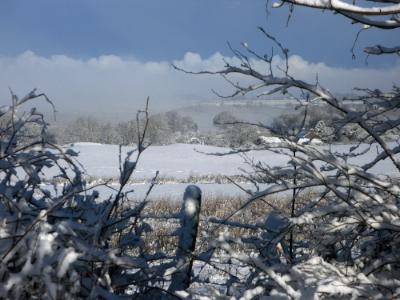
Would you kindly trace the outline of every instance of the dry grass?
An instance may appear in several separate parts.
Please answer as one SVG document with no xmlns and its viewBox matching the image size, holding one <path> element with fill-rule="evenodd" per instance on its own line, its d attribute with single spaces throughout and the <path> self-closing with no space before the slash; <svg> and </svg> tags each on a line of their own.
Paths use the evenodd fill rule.
<svg viewBox="0 0 400 300">
<path fill-rule="evenodd" d="M 209 241 L 216 237 L 222 232 L 226 232 L 232 237 L 236 238 L 260 234 L 256 230 L 218 224 L 207 222 L 208 218 L 212 217 L 220 219 L 224 219 L 233 213 L 236 212 L 229 220 L 239 222 L 245 224 L 253 224 L 262 223 L 272 209 L 271 205 L 289 216 L 291 204 L 291 196 L 287 194 L 257 200 L 242 209 L 241 208 L 248 198 L 244 197 L 236 197 L 220 195 L 204 195 L 201 208 L 201 220 L 198 233 L 197 246 L 198 251 L 206 250 L 209 245 Z M 179 219 L 157 219 L 150 218 L 143 220 L 152 226 L 152 232 L 146 233 L 144 238 L 146 250 L 150 253 L 161 251 L 172 255 L 175 251 L 177 244 L 177 240 L 176 231 L 179 227 Z M 177 214 L 181 208 L 181 200 L 166 197 L 164 198 L 151 199 L 150 203 L 143 212 L 144 215 L 153 215 L 157 216 Z M 312 197 L 312 193 L 305 193 L 298 196 L 296 200 L 298 208 L 304 205 Z"/>
</svg>

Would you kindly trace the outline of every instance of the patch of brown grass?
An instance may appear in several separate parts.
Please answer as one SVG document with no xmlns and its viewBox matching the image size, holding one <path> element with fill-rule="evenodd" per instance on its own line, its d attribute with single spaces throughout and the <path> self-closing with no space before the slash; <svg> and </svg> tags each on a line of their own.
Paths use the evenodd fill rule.
<svg viewBox="0 0 400 300">
<path fill-rule="evenodd" d="M 243 224 L 255 224 L 264 222 L 269 212 L 274 208 L 278 209 L 288 216 L 290 215 L 291 201 L 292 196 L 288 194 L 274 196 L 256 200 L 242 209 L 240 208 L 248 201 L 247 197 L 219 195 L 204 195 L 201 208 L 201 218 L 197 241 L 197 251 L 205 250 L 209 245 L 210 238 L 217 237 L 219 233 L 226 232 L 231 236 L 236 238 L 260 234 L 255 230 L 207 222 L 208 218 L 212 217 L 220 219 L 224 219 L 235 213 L 229 220 L 239 222 Z M 179 219 L 157 219 L 149 218 L 144 220 L 151 225 L 153 231 L 145 234 L 145 239 L 146 250 L 152 253 L 160 251 L 170 254 L 175 252 L 177 244 L 177 237 L 175 233 L 179 228 Z M 151 199 L 150 203 L 143 212 L 144 215 L 152 215 L 157 216 L 178 214 L 181 208 L 182 200 L 166 197 L 162 198 Z M 312 193 L 302 193 L 296 199 L 297 209 L 305 205 L 312 196 Z"/>
</svg>

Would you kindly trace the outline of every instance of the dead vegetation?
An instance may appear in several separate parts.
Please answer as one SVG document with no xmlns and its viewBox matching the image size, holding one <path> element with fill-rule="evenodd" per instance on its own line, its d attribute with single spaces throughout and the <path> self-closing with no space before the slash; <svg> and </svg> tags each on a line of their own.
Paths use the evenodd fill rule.
<svg viewBox="0 0 400 300">
<path fill-rule="evenodd" d="M 284 213 L 290 216 L 290 207 L 291 195 L 270 196 L 247 205 L 246 209 L 241 209 L 248 199 L 246 196 L 229 196 L 221 194 L 205 194 L 202 201 L 201 211 L 200 215 L 201 219 L 196 251 L 201 252 L 206 250 L 209 246 L 210 236 L 215 238 L 222 233 L 226 233 L 235 238 L 239 238 L 252 235 L 258 232 L 261 232 L 258 226 L 264 223 L 267 216 L 273 209 Z M 166 253 L 173 255 L 177 245 L 177 237 L 175 233 L 179 228 L 179 222 L 178 215 L 181 208 L 182 199 L 178 199 L 167 196 L 162 198 L 150 198 L 149 203 L 143 211 L 143 215 L 151 226 L 153 230 L 146 234 L 144 239 L 147 251 L 151 253 L 155 253 L 155 249 L 164 251 Z M 303 207 L 314 194 L 309 191 L 298 195 L 298 208 Z M 222 226 L 215 221 L 222 220 L 233 214 L 234 214 L 229 220 L 229 226 Z M 248 229 L 241 226 L 235 226 L 235 222 L 242 224 L 249 224 Z M 253 249 L 239 249 L 237 250 L 250 251 Z M 176 216 L 176 219 L 166 218 L 170 216 Z"/>
</svg>

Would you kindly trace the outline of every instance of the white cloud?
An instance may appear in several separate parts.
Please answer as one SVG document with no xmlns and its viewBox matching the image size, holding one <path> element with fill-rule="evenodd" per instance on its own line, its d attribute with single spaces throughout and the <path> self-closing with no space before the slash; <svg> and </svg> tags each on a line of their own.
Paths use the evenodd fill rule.
<svg viewBox="0 0 400 300">
<path fill-rule="evenodd" d="M 132 110 L 132 114 L 142 104 L 148 95 L 152 98 L 151 103 L 155 110 L 183 104 L 188 100 L 205 99 L 215 98 L 211 91 L 213 89 L 228 95 L 232 90 L 231 86 L 218 76 L 195 76 L 176 71 L 171 67 L 169 62 L 142 62 L 134 58 L 124 58 L 113 55 L 106 55 L 85 60 L 72 58 L 64 55 L 55 55 L 47 58 L 28 51 L 16 57 L 0 57 L 0 104 L 9 103 L 8 87 L 12 88 L 19 96 L 36 87 L 47 93 L 55 103 L 59 111 L 86 111 L 90 110 L 122 112 Z M 399 84 L 400 72 L 400 62 L 386 69 L 371 69 L 367 68 L 351 69 L 330 67 L 323 63 L 310 63 L 298 56 L 290 56 L 290 71 L 293 76 L 303 80 L 314 81 L 317 73 L 321 83 L 332 90 L 342 92 L 350 91 L 353 86 L 389 89 L 394 83 Z M 218 52 L 208 58 L 202 58 L 199 54 L 187 52 L 182 59 L 173 62 L 178 65 L 189 70 L 217 70 L 223 68 L 225 61 L 234 64 L 239 62 L 237 58 L 223 56 Z M 261 61 L 251 60 L 257 70 L 265 70 L 266 66 Z M 277 57 L 278 64 L 283 62 Z"/>
<path fill-rule="evenodd" d="M 330 67 L 323 63 L 311 63 L 304 60 L 298 56 L 294 55 L 289 58 L 290 69 L 293 76 L 302 78 L 309 81 L 315 81 L 316 75 L 318 75 L 318 78 L 321 84 L 328 87 L 335 92 L 348 91 L 355 87 L 368 88 L 375 88 L 390 89 L 395 84 L 400 84 L 400 60 L 398 60 L 396 64 L 389 68 L 382 69 L 360 68 L 353 68 L 351 69 Z"/>
</svg>

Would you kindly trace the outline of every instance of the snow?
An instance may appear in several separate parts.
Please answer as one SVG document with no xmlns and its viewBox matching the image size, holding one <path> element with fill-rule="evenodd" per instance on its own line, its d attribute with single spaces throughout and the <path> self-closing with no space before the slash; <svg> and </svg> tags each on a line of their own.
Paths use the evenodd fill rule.
<svg viewBox="0 0 400 300">
<path fill-rule="evenodd" d="M 185 209 L 186 214 L 189 215 L 193 215 L 196 211 L 197 205 L 195 201 L 196 200 L 190 199 L 188 199 L 187 202 Z"/>
<path fill-rule="evenodd" d="M 57 274 L 58 279 L 59 278 L 63 278 L 71 264 L 76 261 L 80 254 L 75 252 L 73 249 L 74 248 L 66 248 L 68 249 L 64 250 L 66 252 L 65 256 L 60 263 L 59 266 Z"/>
<path fill-rule="evenodd" d="M 75 145 L 80 146 L 100 146 L 104 144 L 92 142 L 80 142 L 78 143 L 74 143 L 70 145 L 70 146 L 74 147 Z"/>
<path fill-rule="evenodd" d="M 284 140 L 278 137 L 273 137 L 259 136 L 259 137 L 257 141 L 258 144 L 267 144 L 265 145 L 272 144 L 279 144 L 283 142 Z"/>
<path fill-rule="evenodd" d="M 136 169 L 131 177 L 138 179 L 144 179 L 149 180 L 154 177 L 156 171 L 160 170 L 160 177 L 164 176 L 172 178 L 171 183 L 156 186 L 151 193 L 152 198 L 181 199 L 187 183 L 173 183 L 174 179 L 185 179 L 197 175 L 214 175 L 229 176 L 243 174 L 240 169 L 251 170 L 240 154 L 221 156 L 208 155 L 204 153 L 228 153 L 233 149 L 203 145 L 181 144 L 162 146 L 151 146 L 143 152 Z M 84 169 L 85 174 L 94 177 L 119 178 L 119 145 L 107 145 L 92 143 L 76 143 L 64 146 L 65 150 L 69 147 L 79 153 L 78 160 Z M 207 198 L 212 195 L 227 196 L 246 196 L 244 192 L 232 184 L 218 184 L 214 183 L 206 184 L 198 184 Z M 247 156 L 272 167 L 286 164 L 288 160 L 287 156 L 265 150 L 255 151 L 246 152 Z M 397 172 L 391 161 L 387 158 L 370 170 L 375 173 L 394 176 Z M 378 148 L 374 145 L 367 153 L 359 157 L 349 159 L 350 162 L 362 165 L 375 157 Z M 143 198 L 150 184 L 133 184 L 126 188 L 135 190 L 135 198 Z M 315 147 L 320 150 L 324 149 L 344 153 L 353 145 L 324 145 Z M 122 147 L 122 160 L 128 152 L 135 147 Z M 114 192 L 109 189 L 96 188 L 105 196 Z M 253 189 L 252 184 L 243 184 L 245 189 Z M 356 152 L 362 152 L 368 145 L 362 145 Z M 46 175 L 51 177 L 56 170 L 46 172 Z M 132 159 L 136 158 L 134 153 Z"/>
<path fill-rule="evenodd" d="M 160 176 L 169 176 L 177 178 L 185 178 L 191 175 L 205 175 L 209 174 L 232 175 L 243 174 L 239 169 L 250 170 L 250 168 L 244 161 L 242 156 L 237 154 L 222 156 L 207 155 L 203 153 L 227 153 L 233 149 L 203 145 L 181 144 L 175 144 L 163 146 L 151 146 L 143 152 L 137 167 L 134 173 L 134 177 L 145 178 L 152 178 L 158 169 L 160 172 Z M 84 167 L 87 175 L 99 177 L 119 177 L 119 145 L 106 145 L 91 143 L 74 143 L 71 148 L 75 151 L 79 153 L 78 160 Z M 261 151 L 250 151 L 246 154 L 256 161 L 260 161 L 273 167 L 285 164 L 289 159 L 285 156 L 265 150 Z M 372 173 L 391 175 L 396 174 L 396 170 L 390 160 L 386 159 L 373 168 Z M 376 147 L 373 146 L 368 153 L 359 157 L 349 160 L 357 165 L 372 160 L 376 154 Z M 332 145 L 331 151 L 345 153 L 352 145 Z M 132 150 L 134 147 L 122 147 L 122 157 L 124 158 L 127 152 Z M 329 149 L 328 145 L 316 146 L 317 149 Z M 362 145 L 357 152 L 360 152 L 368 146 Z"/>
<path fill-rule="evenodd" d="M 134 176 L 142 178 L 152 178 L 158 169 L 160 172 L 160 176 L 169 176 L 177 178 L 185 178 L 191 175 L 199 175 L 212 174 L 231 175 L 240 174 L 238 167 L 246 167 L 241 156 L 239 154 L 221 157 L 206 155 L 197 151 L 209 153 L 218 152 L 229 152 L 230 148 L 225 148 L 201 145 L 183 144 L 173 144 L 175 145 L 157 146 L 152 146 L 143 152 Z M 94 176 L 119 177 L 118 160 L 119 145 L 102 145 L 96 146 L 77 143 L 72 146 L 73 150 L 79 152 L 79 161 L 85 167 L 87 175 Z M 257 153 L 254 155 L 257 159 L 266 160 L 270 154 L 265 153 Z M 123 157 L 133 147 L 122 147 L 122 151 Z"/>
</svg>

